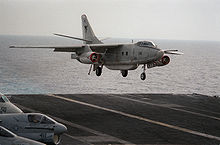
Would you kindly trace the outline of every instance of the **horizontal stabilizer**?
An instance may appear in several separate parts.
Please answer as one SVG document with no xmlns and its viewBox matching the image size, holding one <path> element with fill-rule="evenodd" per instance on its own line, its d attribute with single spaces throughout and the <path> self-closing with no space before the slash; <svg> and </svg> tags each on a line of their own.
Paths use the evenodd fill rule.
<svg viewBox="0 0 220 145">
<path fill-rule="evenodd" d="M 54 33 L 54 35 L 68 38 L 73 39 L 84 41 L 89 42 L 93 42 L 90 40 L 84 39 L 70 36 L 61 34 Z"/>
</svg>

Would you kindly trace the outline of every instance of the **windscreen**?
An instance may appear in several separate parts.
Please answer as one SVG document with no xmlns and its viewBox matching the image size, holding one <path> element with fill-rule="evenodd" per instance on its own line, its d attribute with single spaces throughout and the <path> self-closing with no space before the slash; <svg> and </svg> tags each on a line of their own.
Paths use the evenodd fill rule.
<svg viewBox="0 0 220 145">
<path fill-rule="evenodd" d="M 136 43 L 138 46 L 143 47 L 147 47 L 156 48 L 156 46 L 153 42 L 149 41 L 140 41 Z"/>
<path fill-rule="evenodd" d="M 41 121 L 42 115 L 36 114 L 30 114 L 32 115 L 28 115 L 28 121 L 32 123 L 39 123 Z"/>
<path fill-rule="evenodd" d="M 49 118 L 45 116 L 43 116 L 41 123 L 42 124 L 55 124 L 55 122 L 52 122 L 54 121 Z"/>
<path fill-rule="evenodd" d="M 4 95 L 0 95 L 0 102 L 9 102 L 8 98 Z"/>
</svg>

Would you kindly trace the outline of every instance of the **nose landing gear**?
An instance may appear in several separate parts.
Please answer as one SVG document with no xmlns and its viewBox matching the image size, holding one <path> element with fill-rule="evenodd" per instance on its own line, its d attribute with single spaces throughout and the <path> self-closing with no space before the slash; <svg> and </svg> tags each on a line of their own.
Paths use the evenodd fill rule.
<svg viewBox="0 0 220 145">
<path fill-rule="evenodd" d="M 143 74 L 142 72 L 140 76 L 141 80 L 145 80 L 146 78 L 146 73 L 144 71 Z"/>
<path fill-rule="evenodd" d="M 145 80 L 146 79 L 146 75 L 145 70 L 146 72 L 146 68 L 145 63 L 142 68 L 143 68 L 143 74 L 142 72 L 140 76 L 141 80 Z"/>
<path fill-rule="evenodd" d="M 128 70 L 121 70 L 121 73 L 123 77 L 127 77 L 128 74 Z"/>
</svg>

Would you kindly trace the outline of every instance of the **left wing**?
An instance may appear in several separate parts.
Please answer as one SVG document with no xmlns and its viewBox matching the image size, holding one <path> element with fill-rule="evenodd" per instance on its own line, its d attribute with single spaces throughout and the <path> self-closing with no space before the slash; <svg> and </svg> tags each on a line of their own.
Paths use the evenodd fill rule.
<svg viewBox="0 0 220 145">
<path fill-rule="evenodd" d="M 93 51 L 96 52 L 103 53 L 108 49 L 118 48 L 119 47 L 124 45 L 122 44 L 83 44 L 81 45 L 65 46 L 11 46 L 8 48 L 41 48 L 50 49 L 54 49 L 55 52 L 76 52 L 78 50 L 83 48 L 87 46 L 88 47 Z"/>
</svg>

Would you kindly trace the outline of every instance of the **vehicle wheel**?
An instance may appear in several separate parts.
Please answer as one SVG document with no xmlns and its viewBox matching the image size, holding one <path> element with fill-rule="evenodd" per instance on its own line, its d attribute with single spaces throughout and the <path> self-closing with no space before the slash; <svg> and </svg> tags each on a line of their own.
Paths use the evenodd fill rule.
<svg viewBox="0 0 220 145">
<path fill-rule="evenodd" d="M 128 70 L 121 70 L 121 73 L 123 77 L 126 77 L 128 74 Z"/>
<path fill-rule="evenodd" d="M 96 75 L 99 76 L 101 76 L 102 71 L 101 67 L 97 67 L 96 71 Z"/>
<path fill-rule="evenodd" d="M 146 78 L 146 73 L 142 73 L 140 77 L 142 79 L 140 80 L 145 80 Z"/>
</svg>

